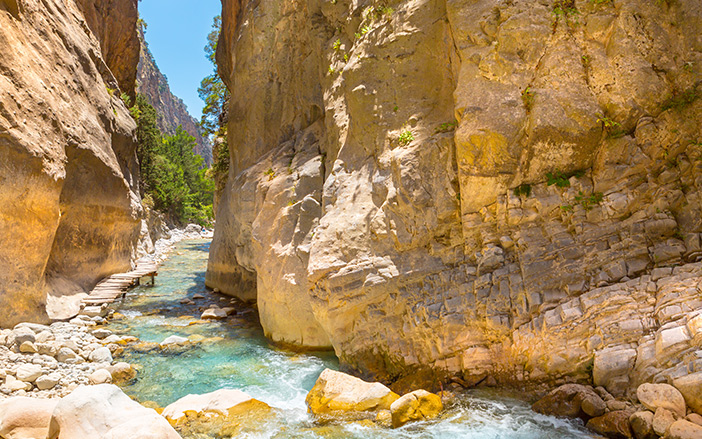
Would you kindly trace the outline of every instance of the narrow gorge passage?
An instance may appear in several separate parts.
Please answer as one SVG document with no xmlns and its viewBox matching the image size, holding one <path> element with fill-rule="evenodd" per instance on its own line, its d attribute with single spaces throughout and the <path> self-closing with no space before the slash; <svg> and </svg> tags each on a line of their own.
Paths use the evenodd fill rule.
<svg viewBox="0 0 702 439">
<path fill-rule="evenodd" d="M 611 439 L 702 439 L 702 0 L 107 0 L 0 0 L 0 439 L 376 439 L 548 439 L 604 437 Z M 154 285 L 135 286 L 144 263 L 160 270 Z"/>
<path fill-rule="evenodd" d="M 130 292 L 122 304 L 115 307 L 116 314 L 106 327 L 119 335 L 136 337 L 141 341 L 128 347 L 119 359 L 131 363 L 138 369 L 137 379 L 123 386 L 125 392 L 143 404 L 164 407 L 189 394 L 204 394 L 224 388 L 239 389 L 274 408 L 275 414 L 263 418 L 257 412 L 241 418 L 235 438 L 250 438 L 371 439 L 375 438 L 478 439 L 498 438 L 531 439 L 571 439 L 592 437 L 578 423 L 537 414 L 515 394 L 484 389 L 463 393 L 438 420 L 411 425 L 397 430 L 383 429 L 372 424 L 333 422 L 328 425 L 317 425 L 308 413 L 305 398 L 324 368 L 338 369 L 338 362 L 332 353 L 298 353 L 276 348 L 265 338 L 255 310 L 205 288 L 204 279 L 210 240 L 190 240 L 179 243 L 168 260 L 161 265 L 156 286 L 141 286 Z M 199 321 L 199 315 L 212 304 L 236 307 L 236 313 L 224 321 Z M 162 348 L 158 345 L 171 336 L 187 337 L 191 342 Z M 183 437 L 214 438 L 219 436 L 203 434 Z"/>
</svg>

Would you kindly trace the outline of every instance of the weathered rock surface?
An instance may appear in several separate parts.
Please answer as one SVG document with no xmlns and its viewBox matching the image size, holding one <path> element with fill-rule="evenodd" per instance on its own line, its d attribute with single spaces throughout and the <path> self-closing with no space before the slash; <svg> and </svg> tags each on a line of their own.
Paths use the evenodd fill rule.
<svg viewBox="0 0 702 439">
<path fill-rule="evenodd" d="M 0 264 L 2 268 L 0 275 L 0 326 L 10 326 L 22 321 L 46 321 L 47 317 L 66 318 L 76 314 L 81 295 L 104 276 L 129 269 L 139 232 L 140 205 L 134 131 L 135 125 L 120 97 L 120 86 L 107 61 L 121 68 L 118 72 L 126 87 L 136 71 L 136 64 L 121 64 L 121 60 L 137 62 L 124 54 L 132 49 L 127 41 L 135 34 L 136 1 L 88 0 L 49 1 L 23 0 L 0 3 L 0 149 Z M 125 19 L 115 24 L 100 21 L 118 17 L 101 15 L 107 8 Z M 83 15 L 85 8 L 92 8 L 96 15 Z M 97 38 L 90 26 L 101 27 Z M 107 59 L 101 49 L 101 42 L 109 54 Z"/>
<path fill-rule="evenodd" d="M 443 405 L 441 399 L 438 395 L 422 390 L 416 390 L 401 397 L 392 403 L 390 408 L 392 419 L 392 426 L 396 428 L 400 427 L 408 422 L 417 421 L 429 420 L 437 417 L 443 409 Z"/>
<path fill-rule="evenodd" d="M 324 414 L 336 412 L 371 412 L 390 409 L 393 402 L 400 397 L 381 383 L 370 383 L 349 375 L 328 369 L 324 369 L 314 386 L 307 395 L 306 400 L 309 410 L 312 414 Z"/>
<path fill-rule="evenodd" d="M 172 421 L 176 421 L 185 416 L 185 412 L 190 411 L 197 413 L 203 413 L 208 412 L 222 416 L 228 416 L 230 411 L 239 405 L 253 401 L 255 401 L 251 396 L 239 390 L 227 389 L 222 389 L 207 394 L 197 395 L 188 395 L 167 406 L 162 412 L 162 416 Z"/>
<path fill-rule="evenodd" d="M 611 411 L 601 416 L 590 419 L 585 426 L 591 430 L 601 434 L 609 438 L 618 439 L 629 439 L 634 437 L 629 419 L 632 413 L 627 411 Z"/>
<path fill-rule="evenodd" d="M 606 406 L 603 400 L 591 389 L 585 386 L 576 384 L 566 384 L 555 389 L 532 405 L 532 409 L 537 412 L 548 415 L 575 418 L 581 418 L 585 419 L 604 415 Z"/>
<path fill-rule="evenodd" d="M 107 384 L 92 386 L 80 386 L 69 395 L 60 400 L 53 413 L 47 439 L 64 439 L 95 438 L 116 439 L 121 438 L 144 439 L 179 439 L 180 437 L 164 418 L 152 409 L 148 409 L 133 401 L 116 386 Z"/>
<path fill-rule="evenodd" d="M 229 123 L 231 172 L 217 210 L 217 222 L 206 282 L 221 291 L 258 304 L 263 328 L 272 340 L 310 347 L 332 346 L 344 364 L 385 381 L 420 376 L 418 369 L 433 369 L 476 384 L 489 375 L 501 383 L 522 382 L 556 384 L 593 378 L 615 395 L 631 394 L 641 382 L 662 382 L 702 368 L 698 352 L 701 267 L 702 165 L 700 161 L 702 53 L 702 5 L 697 1 L 655 2 L 640 0 L 598 3 L 576 0 L 574 15 L 554 13 L 553 2 L 408 0 L 392 4 L 392 11 L 346 0 L 319 2 L 263 1 L 253 4 L 224 0 L 222 37 L 218 46 L 219 69 L 232 94 Z"/>
<path fill-rule="evenodd" d="M 696 439 L 702 437 L 702 426 L 693 423 L 685 420 L 678 420 L 671 425 L 665 437 L 667 439 Z"/>
<path fill-rule="evenodd" d="M 0 401 L 0 437 L 7 439 L 15 439 L 46 438 L 49 430 L 49 426 L 52 414 L 59 400 L 42 400 L 31 398 L 21 397 L 18 397 Z"/>
<path fill-rule="evenodd" d="M 673 380 L 673 384 L 676 389 L 680 391 L 689 407 L 698 414 L 702 414 L 702 371 L 678 377 Z"/>
<path fill-rule="evenodd" d="M 686 402 L 681 393 L 673 386 L 666 384 L 655 384 L 645 383 L 638 387 L 636 395 L 640 403 L 649 410 L 656 412 L 658 408 L 668 409 L 679 417 L 684 417 L 686 414 Z"/>
<path fill-rule="evenodd" d="M 648 410 L 634 413 L 630 416 L 629 420 L 633 434 L 636 439 L 655 439 L 658 437 L 653 430 L 653 422 L 654 414 Z"/>
</svg>

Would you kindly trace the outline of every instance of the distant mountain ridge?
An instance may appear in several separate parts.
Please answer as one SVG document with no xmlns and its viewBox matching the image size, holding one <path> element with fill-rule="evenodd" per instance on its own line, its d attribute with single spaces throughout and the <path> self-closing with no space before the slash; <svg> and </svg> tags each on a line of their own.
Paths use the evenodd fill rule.
<svg viewBox="0 0 702 439">
<path fill-rule="evenodd" d="M 157 111 L 159 115 L 158 120 L 159 129 L 163 132 L 170 135 L 174 134 L 178 126 L 182 126 L 184 130 L 194 137 L 197 142 L 196 153 L 202 157 L 208 165 L 212 165 L 212 147 L 208 140 L 202 134 L 197 120 L 190 115 L 184 102 L 179 98 L 171 93 L 167 78 L 159 69 L 147 45 L 142 28 L 139 32 L 141 43 L 141 50 L 137 73 L 137 92 L 145 95 L 150 103 Z"/>
</svg>

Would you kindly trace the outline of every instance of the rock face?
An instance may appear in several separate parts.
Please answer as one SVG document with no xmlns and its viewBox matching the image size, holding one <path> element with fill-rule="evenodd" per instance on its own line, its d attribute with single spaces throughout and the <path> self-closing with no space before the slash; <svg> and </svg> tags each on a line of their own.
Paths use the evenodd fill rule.
<svg viewBox="0 0 702 439">
<path fill-rule="evenodd" d="M 589 380 L 595 369 L 597 382 L 618 395 L 683 364 L 685 355 L 700 370 L 689 325 L 699 301 L 702 223 L 700 141 L 702 58 L 702 6 L 698 1 L 656 2 L 638 0 L 598 3 L 579 0 L 558 11 L 551 2 L 410 0 L 393 3 L 391 8 L 349 1 L 317 2 L 223 0 L 223 29 L 217 55 L 221 73 L 232 94 L 229 123 L 231 166 L 229 180 L 219 203 L 207 277 L 208 286 L 258 304 L 263 326 L 270 339 L 308 347 L 332 347 L 345 365 L 389 382 L 428 368 L 476 382 L 490 375 L 500 382 L 563 383 L 565 378 Z"/>
<path fill-rule="evenodd" d="M 14 0 L 0 2 L 0 161 L 0 294 L 0 326 L 11 326 L 21 321 L 42 321 L 50 317 L 65 318 L 76 313 L 81 294 L 104 276 L 129 269 L 139 234 L 139 219 L 142 211 L 138 194 L 138 169 L 135 151 L 135 124 L 120 97 L 120 79 L 127 87 L 136 65 L 120 64 L 132 47 L 120 40 L 129 40 L 135 30 L 126 19 L 120 24 L 104 24 L 97 39 L 91 28 L 106 16 L 90 15 L 85 21 L 82 9 L 120 11 L 120 16 L 136 13 L 135 1 L 62 1 Z M 120 66 L 118 79 L 112 72 L 107 60 Z M 102 55 L 101 43 L 110 52 L 110 59 Z"/>
<path fill-rule="evenodd" d="M 90 29 L 100 43 L 103 58 L 118 82 L 121 90 L 134 98 L 137 72 L 133 67 L 138 64 L 141 45 L 137 34 L 138 6 L 138 0 L 75 0 L 83 15 Z"/>
<path fill-rule="evenodd" d="M 138 92 L 144 94 L 149 102 L 158 112 L 157 124 L 162 132 L 171 135 L 175 134 L 178 126 L 182 126 L 183 129 L 196 139 L 197 143 L 195 153 L 201 156 L 207 164 L 212 164 L 212 146 L 207 139 L 203 137 L 197 121 L 191 116 L 182 100 L 171 93 L 167 79 L 159 69 L 147 45 L 142 29 L 140 29 L 141 52 L 139 58 L 137 75 Z"/>
</svg>

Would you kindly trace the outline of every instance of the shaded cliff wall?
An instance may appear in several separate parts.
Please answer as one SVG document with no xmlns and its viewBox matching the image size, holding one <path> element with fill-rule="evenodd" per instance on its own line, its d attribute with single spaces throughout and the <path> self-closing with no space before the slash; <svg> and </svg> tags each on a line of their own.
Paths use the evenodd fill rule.
<svg viewBox="0 0 702 439">
<path fill-rule="evenodd" d="M 0 205 L 0 293 L 1 325 L 10 326 L 20 321 L 44 321 L 48 318 L 46 304 L 50 304 L 49 315 L 62 318 L 76 312 L 80 295 L 105 275 L 129 269 L 139 233 L 141 209 L 138 193 L 138 169 L 135 151 L 135 124 L 119 97 L 118 82 L 101 54 L 101 44 L 119 52 L 119 47 L 106 41 L 135 41 L 131 36 L 113 35 L 107 40 L 96 38 L 76 1 L 2 0 L 0 4 Z M 133 65 L 118 65 L 126 78 L 135 76 L 136 58 Z M 136 34 L 136 27 L 107 27 L 118 33 Z M 128 11 L 136 12 L 135 2 L 119 2 Z M 94 1 L 95 10 L 102 10 L 109 2 Z M 90 6 L 90 2 L 81 2 L 81 7 Z M 123 53 L 134 51 L 125 47 Z"/>
<path fill-rule="evenodd" d="M 212 165 L 212 146 L 207 138 L 203 138 L 198 122 L 191 116 L 182 100 L 171 93 L 167 78 L 159 69 L 145 41 L 145 37 L 140 29 L 141 52 L 139 59 L 137 74 L 138 92 L 144 94 L 149 102 L 158 111 L 158 118 L 157 122 L 160 130 L 164 133 L 171 135 L 175 134 L 178 126 L 182 126 L 184 130 L 196 139 L 197 145 L 195 153 L 201 156 L 207 165 Z"/>
<path fill-rule="evenodd" d="M 120 87 L 121 91 L 127 93 L 133 100 L 136 81 L 136 73 L 134 66 L 139 62 L 140 44 L 137 32 L 135 32 L 138 18 L 138 0 L 77 0 L 76 4 L 80 9 L 90 29 L 99 41 L 103 59 L 115 77 Z"/>
<path fill-rule="evenodd" d="M 620 394 L 632 383 L 677 370 L 702 368 L 684 355 L 701 347 L 691 325 L 701 289 L 699 265 L 702 224 L 702 87 L 702 5 L 695 1 L 657 2 L 631 0 L 595 5 L 590 2 L 417 0 L 385 3 L 365 1 L 264 1 L 244 4 L 223 0 L 223 30 L 218 49 L 219 67 L 232 93 L 229 132 L 232 167 L 219 207 L 207 276 L 209 286 L 244 299 L 257 300 L 265 332 L 275 341 L 310 347 L 332 346 L 344 365 L 387 381 L 405 382 L 444 374 L 473 385 L 490 375 L 502 382 L 549 383 L 593 379 Z M 672 351 L 663 339 L 671 327 L 685 334 Z M 630 384 L 627 372 L 641 362 Z M 676 272 L 654 270 L 682 265 Z"/>
</svg>

